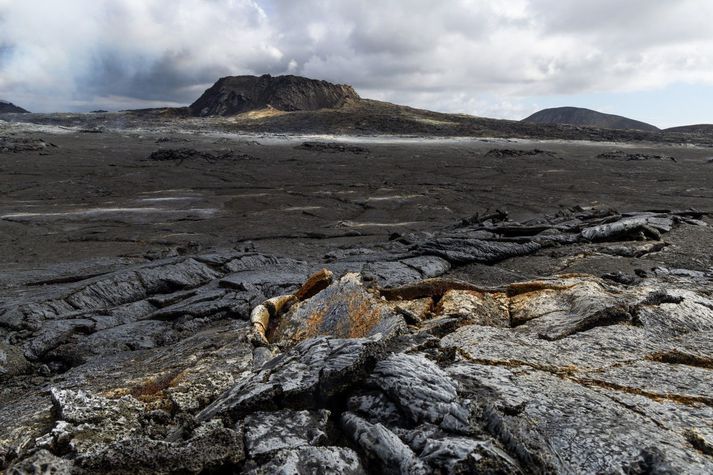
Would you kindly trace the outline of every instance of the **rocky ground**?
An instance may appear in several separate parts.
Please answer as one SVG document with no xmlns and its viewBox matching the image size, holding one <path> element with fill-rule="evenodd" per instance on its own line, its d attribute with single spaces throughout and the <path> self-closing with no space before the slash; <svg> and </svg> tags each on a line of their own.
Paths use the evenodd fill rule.
<svg viewBox="0 0 713 475">
<path fill-rule="evenodd" d="M 475 139 L 455 140 L 238 136 L 203 130 L 184 131 L 172 122 L 160 127 L 97 130 L 94 124 L 39 126 L 2 124 L 0 148 L 0 250 L 5 257 L 0 274 L 0 468 L 9 473 L 708 473 L 713 472 L 713 313 L 710 148 L 649 143 L 601 143 Z"/>
</svg>

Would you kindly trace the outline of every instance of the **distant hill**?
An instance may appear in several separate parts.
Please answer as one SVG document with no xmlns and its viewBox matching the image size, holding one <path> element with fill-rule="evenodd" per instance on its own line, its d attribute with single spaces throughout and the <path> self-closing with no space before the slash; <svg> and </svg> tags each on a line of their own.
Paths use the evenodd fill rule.
<svg viewBox="0 0 713 475">
<path fill-rule="evenodd" d="M 522 122 L 540 124 L 561 124 L 623 130 L 660 131 L 657 127 L 646 123 L 615 115 L 607 114 L 584 108 L 568 107 L 546 109 L 538 112 L 524 119 Z"/>
<path fill-rule="evenodd" d="M 229 116 L 247 112 L 271 108 L 280 111 L 311 111 L 325 109 L 338 108 L 361 99 L 351 86 L 334 84 L 324 81 L 289 75 L 273 77 L 269 75 L 261 76 L 237 76 L 221 78 L 196 101 L 190 107 L 191 114 L 195 116 Z"/>
<path fill-rule="evenodd" d="M 11 103 L 6 101 L 0 100 L 0 113 L 27 113 L 30 112 L 26 110 Z"/>
<path fill-rule="evenodd" d="M 321 135 L 403 135 L 417 137 L 462 137 L 517 138 L 541 140 L 584 140 L 604 142 L 651 142 L 673 144 L 689 143 L 713 147 L 713 134 L 687 134 L 663 132 L 653 127 L 649 130 L 627 130 L 496 119 L 459 114 L 441 113 L 362 98 L 350 87 L 293 76 L 242 76 L 233 78 L 224 78 L 211 87 L 191 107 L 143 109 L 96 114 L 75 113 L 18 115 L 14 118 L 9 114 L 2 117 L 6 121 L 29 121 L 39 124 L 77 127 L 80 123 L 85 130 L 108 128 L 122 129 L 170 124 L 188 129 L 207 127 L 231 133 L 238 131 L 250 133 Z M 192 120 L 196 115 L 204 118 L 198 122 Z"/>
<path fill-rule="evenodd" d="M 674 127 L 663 130 L 666 132 L 684 133 L 701 134 L 713 134 L 713 124 L 699 124 L 693 125 Z"/>
</svg>

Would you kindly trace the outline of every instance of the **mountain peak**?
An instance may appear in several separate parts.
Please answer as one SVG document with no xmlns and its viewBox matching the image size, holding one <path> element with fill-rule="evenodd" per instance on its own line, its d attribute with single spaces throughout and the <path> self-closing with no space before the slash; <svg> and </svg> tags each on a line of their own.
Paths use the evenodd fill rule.
<svg viewBox="0 0 713 475">
<path fill-rule="evenodd" d="M 657 127 L 643 122 L 616 115 L 604 113 L 585 108 L 571 107 L 559 107 L 541 110 L 523 120 L 523 122 L 529 123 L 546 124 L 565 124 L 569 125 L 626 130 L 659 131 Z"/>
<path fill-rule="evenodd" d="M 11 102 L 0 99 L 0 113 L 27 113 L 30 112 L 26 110 L 11 103 Z"/>
<path fill-rule="evenodd" d="M 694 134 L 713 134 L 713 124 L 696 124 L 694 125 L 690 125 L 674 127 L 669 128 L 664 130 L 667 132 L 685 133 Z"/>
<path fill-rule="evenodd" d="M 274 76 L 266 75 L 259 76 L 233 76 L 221 78 L 196 101 L 190 107 L 191 113 L 196 116 L 228 116 L 269 107 L 283 111 L 295 111 L 339 108 L 346 104 L 361 99 L 351 86 L 331 83 L 292 75 Z"/>
</svg>

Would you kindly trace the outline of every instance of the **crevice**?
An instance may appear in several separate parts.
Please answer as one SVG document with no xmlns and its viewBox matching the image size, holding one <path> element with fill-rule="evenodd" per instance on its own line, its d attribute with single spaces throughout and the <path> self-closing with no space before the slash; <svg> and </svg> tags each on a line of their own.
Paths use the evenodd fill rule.
<svg viewBox="0 0 713 475">
<path fill-rule="evenodd" d="M 510 324 L 510 328 L 514 329 L 535 320 L 537 320 L 552 314 L 562 312 L 558 308 L 557 310 L 553 310 L 545 312 L 534 317 L 527 319 L 518 320 L 513 322 L 511 318 L 509 320 Z M 512 301 L 508 300 L 507 311 L 509 317 L 512 314 L 511 309 L 512 305 Z"/>
<path fill-rule="evenodd" d="M 707 369 L 713 369 L 713 358 L 708 358 L 688 353 L 685 353 L 675 349 L 651 354 L 646 356 L 646 359 L 652 361 L 669 364 L 677 364 L 700 368 Z"/>
<path fill-rule="evenodd" d="M 671 295 L 665 291 L 659 290 L 650 293 L 646 298 L 637 305 L 637 309 L 640 306 L 650 305 L 673 304 L 680 304 L 684 301 L 683 297 Z"/>
<path fill-rule="evenodd" d="M 667 427 L 641 410 L 635 407 L 634 405 L 625 403 L 625 402 L 618 399 L 607 393 L 602 391 L 598 391 L 598 393 L 615 403 L 622 406 L 627 409 L 645 418 L 653 423 L 661 429 L 666 430 L 670 430 Z"/>
<path fill-rule="evenodd" d="M 704 404 L 709 406 L 713 406 L 713 398 L 704 396 L 683 395 L 658 393 L 655 392 L 614 383 L 583 378 L 569 377 L 568 380 L 589 388 L 594 387 L 598 387 L 645 397 L 657 402 L 666 401 L 685 405 Z"/>
<path fill-rule="evenodd" d="M 713 457 L 713 445 L 706 440 L 693 429 L 689 429 L 684 435 L 687 441 L 697 450 L 703 454 L 708 456 Z"/>
<path fill-rule="evenodd" d="M 576 334 L 586 332 L 595 328 L 615 325 L 633 321 L 634 318 L 627 308 L 612 308 L 606 309 L 585 319 L 567 330 L 554 335 L 538 334 L 538 338 L 548 341 L 557 341 Z"/>
<path fill-rule="evenodd" d="M 104 272 L 100 273 L 96 273 L 78 276 L 68 276 L 32 282 L 26 284 L 27 286 L 32 287 L 50 285 L 75 283 L 91 279 L 112 273 L 110 272 Z"/>
<path fill-rule="evenodd" d="M 564 377 L 575 373 L 580 370 L 574 366 L 554 367 L 545 365 L 541 365 L 516 359 L 504 360 L 492 360 L 473 357 L 464 350 L 460 348 L 456 349 L 457 354 L 469 362 L 486 366 L 492 366 L 510 368 L 525 367 L 544 372 L 560 377 Z"/>
<path fill-rule="evenodd" d="M 504 291 L 501 288 L 487 287 L 453 279 L 435 278 L 403 286 L 379 290 L 381 296 L 389 300 L 415 300 L 428 297 L 435 298 L 440 298 L 448 291 L 452 290 L 461 291 L 474 291 L 482 293 L 496 293 Z"/>
</svg>

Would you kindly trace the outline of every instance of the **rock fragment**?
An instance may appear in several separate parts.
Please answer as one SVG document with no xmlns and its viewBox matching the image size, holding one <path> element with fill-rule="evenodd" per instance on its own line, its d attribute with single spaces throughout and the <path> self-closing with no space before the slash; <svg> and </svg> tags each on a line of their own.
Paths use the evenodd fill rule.
<svg viewBox="0 0 713 475">
<path fill-rule="evenodd" d="M 527 150 L 503 149 L 492 149 L 485 154 L 485 157 L 492 158 L 507 158 L 530 157 L 544 157 L 555 158 L 558 156 L 555 152 L 537 149 Z"/>
<path fill-rule="evenodd" d="M 581 232 L 581 236 L 588 241 L 598 241 L 613 240 L 631 238 L 644 240 L 648 238 L 656 240 L 660 238 L 660 233 L 670 231 L 673 225 L 673 221 L 670 217 L 649 216 L 645 215 L 643 216 L 626 217 L 611 223 L 598 225 L 586 228 Z"/>
<path fill-rule="evenodd" d="M 294 306 L 280 321 L 271 338 L 273 342 L 295 342 L 321 335 L 328 335 L 339 338 L 361 338 L 381 333 L 387 337 L 396 334 L 404 325 L 403 318 L 397 314 L 387 305 L 365 289 L 358 275 L 354 274 L 346 274 L 345 276 L 310 299 Z"/>
<path fill-rule="evenodd" d="M 215 152 L 200 151 L 192 148 L 177 148 L 173 149 L 160 149 L 150 154 L 147 159 L 153 161 L 175 161 L 181 163 L 186 160 L 198 159 L 210 162 L 225 160 L 258 160 L 258 158 L 247 154 L 234 152 L 231 150 L 226 150 Z"/>
<path fill-rule="evenodd" d="M 369 384 L 382 390 L 393 400 L 397 402 L 399 406 L 409 417 L 414 423 L 427 422 L 440 425 L 445 420 L 447 424 L 457 418 L 462 430 L 468 432 L 468 409 L 459 399 L 456 386 L 445 373 L 433 363 L 422 356 L 401 354 L 392 356 L 377 363 L 372 374 L 369 379 Z"/>
<path fill-rule="evenodd" d="M 38 451 L 29 457 L 11 465 L 6 472 L 9 475 L 73 475 L 76 471 L 73 462 L 56 456 L 47 450 L 42 449 Z"/>
<path fill-rule="evenodd" d="M 213 403 L 198 414 L 198 420 L 206 421 L 220 414 L 236 417 L 261 409 L 273 409 L 278 399 L 284 405 L 294 408 L 307 409 L 318 407 L 333 397 L 360 383 L 375 364 L 377 358 L 383 350 L 383 343 L 379 337 L 352 339 L 335 339 L 324 337 L 318 337 L 303 342 L 265 364 L 258 373 L 247 379 L 242 381 L 216 399 Z"/>
<path fill-rule="evenodd" d="M 0 341 L 0 382 L 15 376 L 28 373 L 31 369 L 30 363 L 25 358 L 21 350 L 13 345 Z"/>
<path fill-rule="evenodd" d="M 183 442 L 169 442 L 144 438 L 136 438 L 120 440 L 109 444 L 107 448 L 100 452 L 91 456 L 80 457 L 77 461 L 77 465 L 90 472 L 98 472 L 118 475 L 129 472 L 139 474 L 199 473 L 219 468 L 236 467 L 244 458 L 244 451 L 241 433 L 221 427 Z"/>
<path fill-rule="evenodd" d="M 457 317 L 467 323 L 505 327 L 510 327 L 510 315 L 508 305 L 508 300 L 503 293 L 491 293 L 463 290 L 448 290 L 439 301 L 435 310 L 435 314 L 452 317 Z"/>
<path fill-rule="evenodd" d="M 677 161 L 675 157 L 666 155 L 656 154 L 634 153 L 630 153 L 620 150 L 615 150 L 597 155 L 597 158 L 614 160 L 633 161 L 662 160 L 669 160 L 673 162 Z"/>
<path fill-rule="evenodd" d="M 367 473 L 362 465 L 358 454 L 349 448 L 339 447 L 319 447 L 305 446 L 299 448 L 280 451 L 273 455 L 267 463 L 258 467 L 246 470 L 245 473 L 251 475 L 262 475 L 302 473 L 323 473 L 333 475 L 363 475 Z"/>
<path fill-rule="evenodd" d="M 529 242 L 525 243 L 490 241 L 465 237 L 440 237 L 424 242 L 418 246 L 418 252 L 441 257 L 454 264 L 481 263 L 493 263 L 511 257 L 527 255 L 541 249 L 542 245 L 536 242 Z"/>
<path fill-rule="evenodd" d="M 327 142 L 305 142 L 297 147 L 295 147 L 298 149 L 326 153 L 341 153 L 364 154 L 369 153 L 368 149 L 364 147 L 339 143 Z"/>
<path fill-rule="evenodd" d="M 422 460 L 435 470 L 450 474 L 475 473 L 523 473 L 518 463 L 503 450 L 489 440 L 478 440 L 462 437 L 446 437 L 441 439 L 429 439 L 419 455 Z"/>
<path fill-rule="evenodd" d="M 396 473 L 406 475 L 425 475 L 429 472 L 426 466 L 407 445 L 402 442 L 399 437 L 381 424 L 372 424 L 351 413 L 345 413 L 342 417 L 342 425 L 345 432 L 378 466 L 383 473 Z"/>
<path fill-rule="evenodd" d="M 246 448 L 248 455 L 254 458 L 260 456 L 269 454 L 286 449 L 293 449 L 305 446 L 317 446 L 324 445 L 328 439 L 326 432 L 327 421 L 330 415 L 329 411 L 321 410 L 316 412 L 310 411 L 301 411 L 282 410 L 273 412 L 258 412 L 248 415 L 243 422 L 244 428 Z"/>
</svg>

